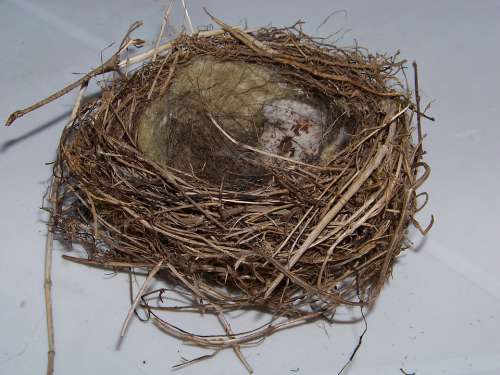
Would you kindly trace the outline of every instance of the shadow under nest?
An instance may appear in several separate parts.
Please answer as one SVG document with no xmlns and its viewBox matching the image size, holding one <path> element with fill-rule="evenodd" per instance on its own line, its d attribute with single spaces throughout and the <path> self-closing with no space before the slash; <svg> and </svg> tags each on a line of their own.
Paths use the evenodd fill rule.
<svg viewBox="0 0 500 375">
<path fill-rule="evenodd" d="M 53 209 L 54 231 L 61 239 L 83 245 L 89 257 L 79 262 L 117 269 L 142 268 L 159 271 L 192 296 L 194 310 L 217 313 L 242 309 L 257 309 L 271 313 L 277 319 L 267 325 L 243 334 L 204 336 L 189 333 L 158 318 L 154 322 L 166 332 L 201 346 L 219 349 L 236 344 L 255 342 L 280 329 L 332 315 L 338 306 L 369 306 L 377 297 L 399 253 L 408 247 L 407 229 L 418 209 L 416 189 L 427 179 L 429 169 L 423 161 L 421 139 L 412 140 L 412 119 L 416 109 L 406 85 L 397 78 L 402 75 L 404 63 L 393 56 L 372 55 L 361 48 L 339 48 L 310 37 L 295 28 L 268 28 L 249 33 L 235 30 L 208 37 L 182 35 L 174 41 L 171 51 L 125 76 L 117 76 L 107 84 L 100 97 L 84 105 L 73 122 L 63 131 L 55 167 L 60 171 L 57 202 Z M 211 163 L 214 150 L 226 149 L 230 155 L 225 168 L 200 169 L 157 163 L 137 148 L 138 124 L 141 116 L 151 103 L 166 93 L 179 70 L 200 56 L 208 56 L 218 61 L 242 61 L 272 69 L 286 82 L 300 88 L 307 98 L 321 104 L 328 116 L 327 123 L 337 120 L 349 131 L 348 141 L 326 160 L 305 162 L 260 151 L 254 139 L 236 139 L 224 129 L 224 119 L 204 108 L 203 103 L 190 107 L 205 123 L 197 130 L 208 137 L 179 137 L 196 144 L 197 157 Z M 247 167 L 252 173 L 239 173 Z"/>
</svg>

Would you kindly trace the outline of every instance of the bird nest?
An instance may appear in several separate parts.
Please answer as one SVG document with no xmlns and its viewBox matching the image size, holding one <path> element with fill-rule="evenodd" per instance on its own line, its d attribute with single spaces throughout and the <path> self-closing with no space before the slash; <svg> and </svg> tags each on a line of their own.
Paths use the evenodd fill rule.
<svg viewBox="0 0 500 375">
<path fill-rule="evenodd" d="M 84 104 L 62 134 L 56 164 L 56 197 L 53 208 L 53 230 L 61 239 L 84 246 L 89 258 L 76 261 L 116 269 L 147 268 L 150 276 L 165 277 L 192 301 L 176 309 L 216 314 L 226 329 L 226 334 L 206 336 L 175 326 L 159 316 L 142 289 L 134 306 L 143 306 L 161 329 L 172 335 L 204 347 L 217 349 L 255 342 L 280 329 L 316 319 L 330 318 L 339 306 L 368 306 L 377 298 L 400 252 L 409 247 L 407 230 L 413 219 L 419 208 L 417 190 L 428 176 L 429 168 L 422 160 L 423 153 L 418 99 L 414 101 L 404 80 L 404 63 L 395 56 L 373 55 L 360 47 L 340 48 L 303 34 L 300 24 L 290 28 L 263 28 L 252 31 L 233 28 L 216 19 L 222 30 L 181 36 L 155 52 L 155 58 L 135 70 L 108 81 L 99 97 Z M 240 137 L 224 115 L 202 100 L 188 102 L 176 96 L 176 106 L 194 115 L 186 122 L 168 113 L 168 135 L 177 134 L 165 149 L 171 157 L 159 160 L 140 145 L 140 125 L 151 107 L 168 96 L 181 71 L 200 58 L 259 66 L 277 74 L 282 82 L 309 103 L 316 103 L 326 117 L 320 127 L 322 137 L 317 154 L 309 158 L 296 158 L 281 146 L 272 151 L 260 145 L 263 129 L 253 137 Z M 239 309 L 254 309 L 269 312 L 273 317 L 270 323 L 244 333 L 232 332 L 223 314 Z M 343 129 L 346 136 L 342 145 L 324 153 L 335 140 L 325 135 L 332 129 Z M 412 118 L 418 117 L 418 137 L 413 136 Z M 192 158 L 177 160 L 188 152 Z"/>
</svg>

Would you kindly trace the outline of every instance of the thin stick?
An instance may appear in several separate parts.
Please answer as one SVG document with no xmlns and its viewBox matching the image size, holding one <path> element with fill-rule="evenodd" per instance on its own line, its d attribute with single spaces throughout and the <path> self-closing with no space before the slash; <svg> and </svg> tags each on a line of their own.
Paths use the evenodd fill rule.
<svg viewBox="0 0 500 375">
<path fill-rule="evenodd" d="M 422 139 L 421 119 L 420 102 L 419 86 L 418 81 L 418 67 L 416 61 L 413 61 L 414 75 L 415 94 L 416 104 L 417 126 L 418 142 L 421 143 Z"/>
<path fill-rule="evenodd" d="M 71 91 L 77 87 L 88 84 L 91 79 L 99 75 L 116 70 L 118 60 L 118 56 L 115 54 L 102 65 L 92 70 L 88 73 L 78 80 L 68 85 L 62 89 L 58 91 L 44 99 L 39 101 L 32 105 L 20 110 L 13 112 L 8 118 L 4 126 L 9 126 L 17 119 L 49 103 L 63 96 Z"/>
<path fill-rule="evenodd" d="M 88 86 L 88 83 L 83 83 L 81 87 L 76 100 L 75 99 L 75 104 L 72 110 L 70 120 L 67 124 L 67 126 L 71 125 L 74 120 L 75 120 L 77 115 L 80 108 L 81 102 L 86 91 Z"/>
<path fill-rule="evenodd" d="M 150 50 L 133 56 L 129 58 L 123 60 L 118 63 L 119 69 L 142 62 L 150 58 L 154 55 L 155 48 Z M 216 36 L 223 34 L 226 32 L 224 29 L 217 29 L 219 30 L 214 30 L 199 32 L 195 36 L 202 38 Z M 162 52 L 170 48 L 174 45 L 174 41 L 170 41 L 165 43 L 158 46 L 157 53 Z M 256 32 L 256 29 L 249 29 L 243 31 L 246 33 Z M 240 29 L 240 26 L 232 26 L 233 29 Z"/>
<path fill-rule="evenodd" d="M 133 315 L 135 310 L 137 307 L 144 292 L 147 288 L 151 282 L 153 278 L 158 272 L 163 264 L 163 260 L 161 260 L 150 272 L 147 277 L 142 286 L 135 297 L 134 301 L 129 310 L 126 318 L 122 326 L 120 333 L 120 338 L 123 338 L 126 332 L 126 330 Z"/>
<path fill-rule="evenodd" d="M 168 59 L 168 54 L 163 60 L 154 79 L 150 89 L 147 97 L 149 101 L 149 99 L 151 99 L 156 83 L 160 75 L 163 70 L 163 68 L 166 63 Z M 154 57 L 153 58 L 154 60 Z"/>
<path fill-rule="evenodd" d="M 170 41 L 169 42 L 159 45 L 157 49 L 152 49 L 146 52 L 135 55 L 129 58 L 127 58 L 119 62 L 118 67 L 121 69 L 144 61 L 152 57 L 155 53 L 155 50 L 158 54 L 159 53 L 172 47 L 174 42 Z"/>
<path fill-rule="evenodd" d="M 52 375 L 54 371 L 55 343 L 54 336 L 54 326 L 53 317 L 52 298 L 51 294 L 52 284 L 51 274 L 52 266 L 53 232 L 53 218 L 51 213 L 49 218 L 48 231 L 46 239 L 45 250 L 44 275 L 44 286 L 45 300 L 46 318 L 48 342 L 48 352 L 47 375 Z M 57 192 L 55 185 L 59 183 L 58 179 L 55 177 L 50 189 L 49 201 L 52 206 L 56 202 Z"/>
<path fill-rule="evenodd" d="M 332 208 L 325 215 L 309 235 L 295 254 L 290 260 L 287 266 L 288 271 L 292 268 L 302 256 L 330 222 L 359 189 L 363 184 L 378 167 L 383 160 L 389 149 L 390 142 L 391 142 L 395 132 L 395 124 L 392 123 L 389 130 L 389 134 L 384 145 L 380 147 L 373 159 L 368 164 L 365 169 L 356 179 L 349 188 Z M 263 298 L 268 298 L 274 290 L 283 279 L 286 274 L 280 273 L 276 278 L 266 292 Z"/>
<path fill-rule="evenodd" d="M 397 226 L 390 243 L 380 272 L 378 281 L 375 288 L 375 297 L 379 294 L 382 288 L 386 278 L 391 262 L 393 259 L 393 254 L 397 247 L 398 241 L 400 237 L 404 234 L 404 225 L 406 221 L 407 217 L 407 211 L 410 200 L 413 193 L 413 189 L 409 189 L 405 194 L 404 204 L 400 215 L 400 219 Z M 372 301 L 374 298 L 372 296 Z"/>
<path fill-rule="evenodd" d="M 183 8 L 184 8 L 185 16 L 188 23 L 188 25 L 190 29 L 190 35 L 192 35 L 194 34 L 194 30 L 189 14 L 185 0 L 181 0 Z"/>
<path fill-rule="evenodd" d="M 214 305 L 214 306 L 217 311 L 217 315 L 219 320 L 223 326 L 228 336 L 228 337 L 233 338 L 235 337 L 234 333 L 229 323 L 225 317 L 221 308 L 219 307 Z M 244 356 L 238 343 L 237 343 L 233 345 L 233 349 L 235 353 L 238 358 L 243 364 L 249 373 L 251 374 L 253 373 L 253 369 Z"/>
<path fill-rule="evenodd" d="M 155 61 L 157 56 L 158 50 L 162 36 L 163 36 L 165 28 L 168 22 L 168 20 L 174 0 L 171 0 L 168 7 L 166 9 L 163 17 L 159 34 L 155 44 L 154 55 L 153 53 L 152 61 Z"/>
<path fill-rule="evenodd" d="M 179 53 L 176 53 L 173 61 L 169 69 L 169 72 L 167 78 L 163 84 L 160 90 L 160 96 L 163 96 L 166 91 L 171 80 L 173 76 L 176 66 L 179 57 Z M 166 57 L 164 61 L 168 60 L 167 59 Z"/>
<path fill-rule="evenodd" d="M 90 80 L 95 77 L 106 73 L 118 70 L 119 55 L 130 45 L 134 45 L 138 46 L 143 44 L 143 41 L 138 39 L 129 39 L 129 34 L 142 25 L 142 22 L 134 22 L 129 28 L 117 52 L 112 56 L 108 60 L 98 67 L 92 70 L 76 81 L 68 85 L 62 89 L 26 108 L 13 112 L 8 118 L 4 126 L 9 126 L 17 119 L 63 96 L 79 86 L 87 85 Z"/>
<path fill-rule="evenodd" d="M 44 263 L 44 288 L 48 345 L 48 352 L 47 375 L 52 375 L 54 372 L 55 346 L 54 329 L 53 308 L 52 299 L 52 279 L 51 275 L 52 269 L 52 260 L 54 220 L 54 215 L 53 211 L 56 205 L 60 182 L 60 177 L 59 169 L 56 164 L 53 180 L 49 189 L 49 202 L 52 209 L 49 214 L 48 229 L 45 246 Z M 76 117 L 84 94 L 87 88 L 87 84 L 85 82 L 81 87 L 73 108 L 68 125 L 72 123 Z"/>
<path fill-rule="evenodd" d="M 420 99 L 419 89 L 418 76 L 418 67 L 416 61 L 413 61 L 414 76 L 415 94 L 416 107 L 417 125 L 418 143 L 419 143 L 417 151 L 417 156 L 416 160 L 418 161 L 422 155 L 422 133 L 421 122 Z"/>
</svg>

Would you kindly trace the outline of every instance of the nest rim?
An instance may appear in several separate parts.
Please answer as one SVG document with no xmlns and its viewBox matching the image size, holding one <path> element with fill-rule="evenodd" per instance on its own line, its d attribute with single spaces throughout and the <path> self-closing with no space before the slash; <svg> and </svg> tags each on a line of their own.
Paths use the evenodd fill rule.
<svg viewBox="0 0 500 375">
<path fill-rule="evenodd" d="M 203 300 L 200 311 L 225 312 L 243 308 L 262 309 L 284 319 L 246 334 L 203 337 L 179 329 L 154 314 L 154 323 L 168 333 L 201 346 L 217 348 L 256 341 L 280 329 L 325 317 L 339 306 L 369 306 L 375 301 L 391 271 L 397 255 L 408 246 L 406 231 L 418 211 L 416 191 L 428 176 L 429 168 L 423 160 L 422 140 L 413 141 L 412 115 L 420 116 L 408 90 L 397 78 L 404 65 L 393 57 L 373 56 L 360 49 L 345 49 L 320 43 L 294 28 L 269 28 L 250 33 L 230 31 L 206 38 L 182 35 L 176 39 L 170 52 L 134 71 L 130 77 L 115 79 L 101 97 L 82 106 L 72 124 L 64 130 L 58 152 L 57 165 L 60 170 L 59 197 L 53 209 L 54 230 L 61 239 L 84 245 L 89 259 L 66 258 L 82 263 L 113 268 L 137 267 L 166 272 L 182 288 L 190 292 L 194 301 Z M 134 124 L 149 103 L 162 94 L 175 74 L 176 66 L 200 54 L 207 53 L 222 59 L 240 59 L 281 69 L 327 102 L 340 102 L 348 108 L 358 124 L 349 144 L 324 166 L 288 161 L 264 166 L 273 177 L 271 186 L 254 182 L 244 188 L 238 184 L 227 189 L 175 168 L 161 166 L 146 157 L 136 148 Z M 251 153 L 256 151 L 237 141 L 233 146 Z M 211 124 L 217 126 L 217 119 L 208 117 Z M 300 54 L 308 54 L 309 59 L 301 59 Z"/>
</svg>

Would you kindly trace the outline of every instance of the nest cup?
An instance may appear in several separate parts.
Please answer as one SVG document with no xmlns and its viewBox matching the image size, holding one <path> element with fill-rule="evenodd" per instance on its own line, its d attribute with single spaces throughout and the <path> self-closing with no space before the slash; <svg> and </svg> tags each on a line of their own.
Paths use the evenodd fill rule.
<svg viewBox="0 0 500 375">
<path fill-rule="evenodd" d="M 251 32 L 231 28 L 219 21 L 222 31 L 203 34 L 182 35 L 173 41 L 168 52 L 107 84 L 100 97 L 85 104 L 62 135 L 57 163 L 61 171 L 58 199 L 54 209 L 54 229 L 62 239 L 85 246 L 89 258 L 77 261 L 116 269 L 155 268 L 189 296 L 191 302 L 179 308 L 218 314 L 249 308 L 270 312 L 273 321 L 248 333 L 202 336 L 171 324 L 144 297 L 142 303 L 163 331 L 201 346 L 216 348 L 254 342 L 280 329 L 312 320 L 330 318 L 339 306 L 365 306 L 375 301 L 399 253 L 408 247 L 407 229 L 418 209 L 416 191 L 430 172 L 423 160 L 421 139 L 412 140 L 412 120 L 415 108 L 406 85 L 399 80 L 404 63 L 393 56 L 373 55 L 361 48 L 340 48 L 305 35 L 300 28 L 264 28 Z"/>
</svg>

